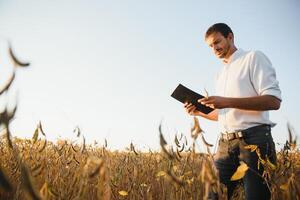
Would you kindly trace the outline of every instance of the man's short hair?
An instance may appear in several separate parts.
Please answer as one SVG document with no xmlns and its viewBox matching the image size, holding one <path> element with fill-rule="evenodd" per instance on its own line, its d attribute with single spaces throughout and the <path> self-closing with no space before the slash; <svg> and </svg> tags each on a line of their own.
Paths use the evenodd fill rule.
<svg viewBox="0 0 300 200">
<path fill-rule="evenodd" d="M 226 39 L 230 32 L 233 36 L 233 33 L 231 29 L 227 24 L 223 23 L 217 23 L 208 28 L 207 32 L 206 30 L 205 38 L 206 38 L 213 33 L 217 33 L 218 32 L 222 34 Z"/>
</svg>

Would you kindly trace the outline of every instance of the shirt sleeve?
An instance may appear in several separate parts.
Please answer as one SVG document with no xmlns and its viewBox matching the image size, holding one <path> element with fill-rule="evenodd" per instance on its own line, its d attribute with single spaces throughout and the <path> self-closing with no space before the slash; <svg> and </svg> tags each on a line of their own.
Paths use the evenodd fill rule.
<svg viewBox="0 0 300 200">
<path fill-rule="evenodd" d="M 252 62 L 250 64 L 250 75 L 252 84 L 258 95 L 270 95 L 274 96 L 280 100 L 282 100 L 281 95 L 281 91 L 279 87 L 279 83 L 276 78 L 276 74 L 275 70 L 272 65 L 271 61 L 268 59 L 266 55 L 259 51 L 255 51 L 253 54 Z"/>
</svg>

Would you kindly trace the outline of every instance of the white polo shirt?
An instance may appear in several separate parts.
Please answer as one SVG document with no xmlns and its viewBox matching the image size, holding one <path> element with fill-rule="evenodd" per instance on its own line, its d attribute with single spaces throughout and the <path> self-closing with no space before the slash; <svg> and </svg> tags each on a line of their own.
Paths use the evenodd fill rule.
<svg viewBox="0 0 300 200">
<path fill-rule="evenodd" d="M 230 97 L 249 97 L 265 95 L 271 95 L 276 97 L 281 100 L 281 92 L 279 88 L 279 84 L 277 80 L 275 71 L 269 59 L 260 51 L 244 51 L 241 49 L 237 49 L 232 55 L 229 60 L 218 73 L 216 77 L 216 90 L 217 96 Z M 253 111 L 230 108 L 218 109 L 218 119 L 220 127 L 220 131 L 224 133 L 238 131 L 262 124 L 270 124 L 272 127 L 276 125 L 269 120 L 269 111 Z"/>
</svg>

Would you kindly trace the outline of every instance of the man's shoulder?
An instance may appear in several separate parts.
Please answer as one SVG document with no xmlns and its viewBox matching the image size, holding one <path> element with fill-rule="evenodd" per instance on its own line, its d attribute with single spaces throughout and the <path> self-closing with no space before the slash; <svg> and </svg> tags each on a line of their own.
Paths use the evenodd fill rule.
<svg viewBox="0 0 300 200">
<path fill-rule="evenodd" d="M 269 58 L 267 57 L 265 53 L 264 53 L 260 50 L 248 50 L 250 51 L 246 51 L 245 50 L 244 55 L 245 58 L 250 60 L 254 62 L 258 62 L 263 61 L 270 62 Z"/>
<path fill-rule="evenodd" d="M 264 54 L 266 53 L 264 53 L 260 50 L 248 50 L 250 51 L 245 51 L 245 55 L 249 56 L 253 58 L 255 58 L 268 57 Z"/>
<path fill-rule="evenodd" d="M 238 51 L 239 57 L 242 59 L 251 59 L 255 57 L 259 56 L 263 54 L 263 52 L 259 50 L 246 50 L 239 48 Z"/>
<path fill-rule="evenodd" d="M 254 66 L 258 67 L 262 67 L 264 68 L 270 66 L 272 66 L 272 64 L 271 60 L 267 57 L 265 53 L 264 53 L 260 50 L 250 50 L 252 51 L 248 51 L 245 55 L 246 59 L 248 60 L 250 64 L 249 66 L 250 68 Z"/>
</svg>

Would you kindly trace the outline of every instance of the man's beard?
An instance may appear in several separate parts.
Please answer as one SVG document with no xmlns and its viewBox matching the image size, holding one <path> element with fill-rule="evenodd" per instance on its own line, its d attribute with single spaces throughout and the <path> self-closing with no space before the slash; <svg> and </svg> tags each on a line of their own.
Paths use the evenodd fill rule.
<svg viewBox="0 0 300 200">
<path fill-rule="evenodd" d="M 228 44 L 224 49 L 222 49 L 223 52 L 219 55 L 217 56 L 220 58 L 225 58 L 228 53 L 230 48 Z"/>
</svg>

